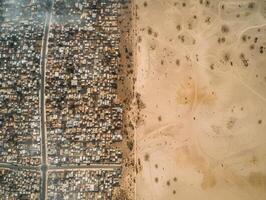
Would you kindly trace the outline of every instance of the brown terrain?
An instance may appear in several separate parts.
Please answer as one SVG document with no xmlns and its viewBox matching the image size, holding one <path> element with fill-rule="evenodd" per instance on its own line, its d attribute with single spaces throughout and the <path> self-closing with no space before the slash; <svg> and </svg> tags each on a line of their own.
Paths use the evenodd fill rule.
<svg viewBox="0 0 266 200">
<path fill-rule="evenodd" d="M 134 0 L 134 24 L 135 32 L 134 39 L 135 93 L 131 111 L 135 116 L 133 124 L 135 128 L 136 158 L 136 200 L 199 200 L 203 199 L 220 200 L 262 200 L 266 199 L 266 94 L 266 0 Z"/>
<path fill-rule="evenodd" d="M 122 7 L 121 17 L 119 19 L 119 24 L 121 32 L 120 51 L 120 62 L 118 86 L 118 102 L 123 104 L 123 118 L 124 124 L 123 131 L 124 135 L 123 142 L 119 147 L 123 152 L 123 164 L 122 173 L 121 186 L 115 190 L 113 200 L 131 200 L 135 199 L 135 157 L 134 159 L 135 154 L 134 129 L 133 120 L 135 115 L 132 111 L 133 102 L 134 96 L 134 92 L 135 72 L 133 60 L 133 23 L 133 13 L 132 2 L 128 1 L 130 2 L 124 4 Z"/>
</svg>

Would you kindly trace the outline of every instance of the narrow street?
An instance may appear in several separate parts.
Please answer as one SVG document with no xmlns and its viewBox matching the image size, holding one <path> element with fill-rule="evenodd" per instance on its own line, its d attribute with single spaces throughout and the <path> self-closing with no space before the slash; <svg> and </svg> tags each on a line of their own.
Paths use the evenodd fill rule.
<svg viewBox="0 0 266 200">
<path fill-rule="evenodd" d="M 40 167 L 36 166 L 27 166 L 18 164 L 6 163 L 0 163 L 0 168 L 3 169 L 19 170 L 24 169 L 24 170 L 35 171 L 39 171 L 40 169 Z"/>
</svg>

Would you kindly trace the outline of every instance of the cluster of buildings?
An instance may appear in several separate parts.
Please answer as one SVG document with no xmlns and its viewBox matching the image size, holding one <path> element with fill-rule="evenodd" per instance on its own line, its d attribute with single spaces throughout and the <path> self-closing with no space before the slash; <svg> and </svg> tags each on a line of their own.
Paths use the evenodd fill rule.
<svg viewBox="0 0 266 200">
<path fill-rule="evenodd" d="M 119 185 L 120 170 L 89 170 L 91 171 L 83 170 L 70 170 L 72 171 L 58 172 L 54 172 L 49 174 L 48 190 L 48 199 L 69 199 L 73 200 L 76 199 L 100 200 L 104 200 L 111 199 L 112 193 L 113 188 Z"/>
<path fill-rule="evenodd" d="M 38 200 L 40 196 L 40 174 L 41 173 L 32 171 L 26 170 L 18 170 L 0 169 L 0 199 L 3 200 Z"/>
<path fill-rule="evenodd" d="M 89 1 L 75 1 L 67 3 L 61 0 L 56 0 L 54 3 L 53 15 L 49 38 L 47 69 L 46 78 L 46 107 L 49 163 L 54 164 L 89 164 L 100 163 L 104 164 L 121 163 L 121 151 L 112 147 L 112 143 L 118 142 L 122 140 L 122 135 L 121 131 L 122 123 L 122 109 L 118 102 L 116 92 L 117 88 L 119 49 L 119 41 L 120 35 L 117 22 L 119 11 L 121 5 L 118 0 L 99 1 L 95 0 Z"/>
<path fill-rule="evenodd" d="M 42 42 L 45 13 L 43 9 L 38 4 L 28 3 L 23 4 L 19 1 L 1 1 L 0 11 L 1 15 L 0 21 L 2 20 L 0 27 L 0 104 L 0 162 L 16 163 L 26 165 L 40 165 L 40 122 L 39 99 L 40 77 L 40 55 Z"/>
<path fill-rule="evenodd" d="M 118 25 L 118 21 L 122 0 L 77 0 L 73 1 L 59 0 L 2 0 L 0 4 L 0 162 L 0 199 L 9 200 L 31 200 L 40 199 L 46 189 L 41 187 L 43 179 L 47 179 L 47 199 L 75 199 L 104 200 L 111 199 L 113 188 L 118 186 L 121 173 L 122 153 L 117 144 L 122 141 L 122 107 L 117 96 L 117 88 L 120 33 Z M 41 105 L 42 91 L 42 66 L 45 35 L 47 14 L 52 4 L 52 15 L 48 37 L 48 47 L 45 70 L 45 119 L 44 119 L 46 134 L 43 141 L 41 125 L 42 121 L 41 117 L 42 113 Z M 42 147 L 47 144 L 47 153 L 48 163 L 43 163 Z M 41 166 L 48 164 L 46 173 L 41 173 Z M 35 170 L 29 170 L 32 166 Z"/>
</svg>

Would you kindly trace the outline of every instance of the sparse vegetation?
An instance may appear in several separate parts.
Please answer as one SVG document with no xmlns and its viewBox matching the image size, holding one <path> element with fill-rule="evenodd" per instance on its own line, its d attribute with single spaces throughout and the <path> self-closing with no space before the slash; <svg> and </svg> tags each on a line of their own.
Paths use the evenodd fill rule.
<svg viewBox="0 0 266 200">
<path fill-rule="evenodd" d="M 228 33 L 229 31 L 229 27 L 226 25 L 222 25 L 221 30 L 223 33 Z"/>
<path fill-rule="evenodd" d="M 158 183 L 159 181 L 158 177 L 155 177 L 155 182 Z"/>
<path fill-rule="evenodd" d="M 129 198 L 127 193 L 128 192 L 122 189 L 120 189 L 117 191 L 118 192 L 114 194 L 113 199 L 114 200 L 129 200 Z"/>
<path fill-rule="evenodd" d="M 150 157 L 149 154 L 146 153 L 144 156 L 144 161 L 149 161 Z"/>
<path fill-rule="evenodd" d="M 129 140 L 131 141 L 127 141 L 127 146 L 130 151 L 132 151 L 134 146 L 134 145 L 133 141 Z"/>
<path fill-rule="evenodd" d="M 140 110 L 145 108 L 146 107 L 144 103 L 141 99 L 141 95 L 138 93 L 136 93 L 136 98 L 138 110 L 139 108 Z"/>
<path fill-rule="evenodd" d="M 249 10 L 250 9 L 253 9 L 255 6 L 255 2 L 250 2 L 248 5 Z"/>
<path fill-rule="evenodd" d="M 150 27 L 148 27 L 148 33 L 150 36 L 153 32 L 152 28 Z"/>
<path fill-rule="evenodd" d="M 148 3 L 146 1 L 143 3 L 144 7 L 147 7 L 148 5 Z"/>
</svg>

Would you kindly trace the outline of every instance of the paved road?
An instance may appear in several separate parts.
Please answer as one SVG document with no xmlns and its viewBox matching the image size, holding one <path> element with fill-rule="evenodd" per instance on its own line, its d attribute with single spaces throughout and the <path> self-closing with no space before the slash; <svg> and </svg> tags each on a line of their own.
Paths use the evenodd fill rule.
<svg viewBox="0 0 266 200">
<path fill-rule="evenodd" d="M 45 88 L 46 82 L 45 84 L 46 65 L 46 60 L 48 48 L 48 38 L 50 25 L 51 17 L 51 12 L 48 12 L 46 18 L 44 35 L 42 52 L 41 55 L 41 140 L 42 164 L 47 164 L 47 144 L 46 125 L 46 120 L 45 101 Z"/>
<path fill-rule="evenodd" d="M 105 164 L 107 165 L 101 164 L 97 164 L 92 165 L 69 165 L 57 166 L 51 165 L 48 167 L 48 171 L 57 171 L 74 170 L 110 170 L 117 169 L 121 168 L 121 165 L 117 164 Z"/>
<path fill-rule="evenodd" d="M 45 90 L 46 80 L 45 82 L 46 76 L 46 67 L 47 59 L 46 61 L 48 49 L 48 43 L 50 26 L 52 15 L 52 6 L 53 5 L 49 6 L 48 11 L 46 15 L 45 28 L 44 32 L 41 56 L 41 152 L 42 156 L 41 175 L 42 179 L 41 180 L 41 189 L 40 198 L 41 200 L 45 200 L 47 197 L 47 170 L 48 166 L 47 157 L 47 143 L 46 122 L 46 112 L 45 107 L 46 109 L 45 102 Z"/>
</svg>

